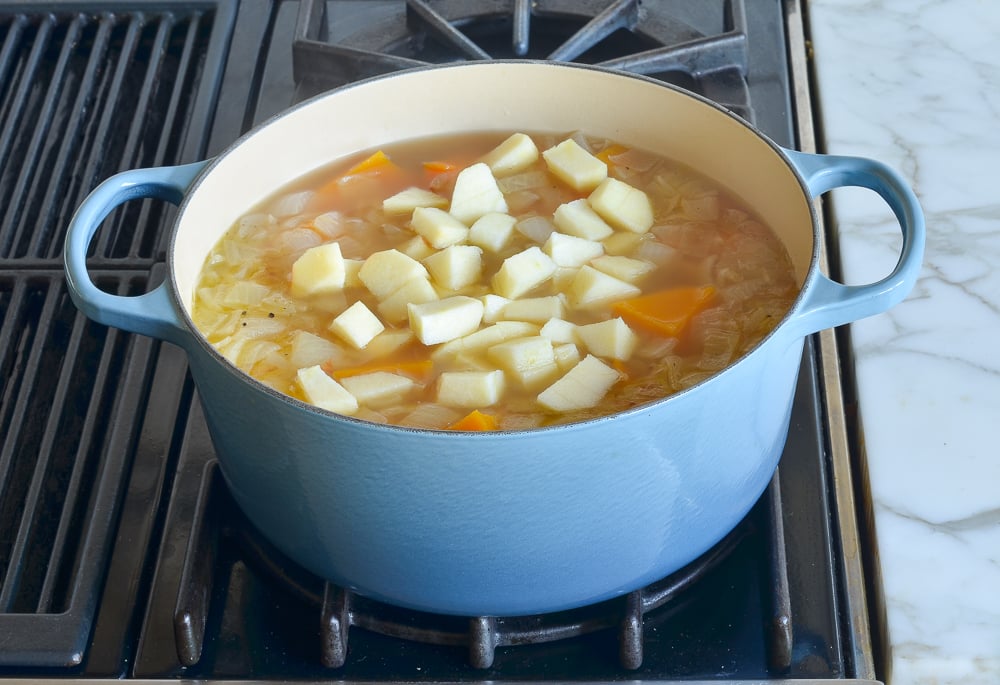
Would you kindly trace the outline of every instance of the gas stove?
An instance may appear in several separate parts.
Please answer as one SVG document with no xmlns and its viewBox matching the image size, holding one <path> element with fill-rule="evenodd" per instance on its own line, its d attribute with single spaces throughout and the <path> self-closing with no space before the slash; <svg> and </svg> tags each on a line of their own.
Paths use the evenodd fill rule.
<svg viewBox="0 0 1000 685">
<path fill-rule="evenodd" d="M 0 379 L 0 679 L 35 680 L 450 682 L 460 681 L 872 682 L 877 641 L 870 626 L 836 336 L 826 332 L 807 339 L 786 449 L 773 482 L 754 510 L 720 545 L 679 573 L 616 600 L 553 615 L 502 618 L 437 616 L 388 607 L 327 583 L 298 568 L 260 538 L 233 503 L 220 474 L 183 353 L 172 346 L 95 324 L 76 311 L 64 288 L 60 245 L 73 210 L 99 181 L 120 170 L 197 161 L 220 152 L 252 126 L 313 95 L 359 79 L 428 63 L 517 58 L 578 61 L 642 73 L 708 96 L 746 119 L 779 144 L 810 151 L 813 139 L 802 8 L 797 0 L 617 1 L 521 0 L 214 0 L 0 3 Z M 138 294 L 161 282 L 173 208 L 162 202 L 130 202 L 109 216 L 94 242 L 88 263 L 96 283 L 113 293 Z"/>
</svg>

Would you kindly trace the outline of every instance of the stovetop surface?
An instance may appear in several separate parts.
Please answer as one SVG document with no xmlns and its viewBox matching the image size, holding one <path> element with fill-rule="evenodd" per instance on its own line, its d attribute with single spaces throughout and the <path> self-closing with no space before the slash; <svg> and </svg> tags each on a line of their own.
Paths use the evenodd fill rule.
<svg viewBox="0 0 1000 685">
<path fill-rule="evenodd" d="M 375 33 L 391 37 L 389 50 L 400 59 L 416 59 L 430 43 L 434 61 L 459 59 L 445 40 L 398 38 L 403 2 L 351 0 L 330 1 L 305 32 L 300 2 L 125 0 L 120 2 L 0 3 L 0 212 L 0 570 L 0 677 L 416 681 L 473 680 L 749 680 L 781 677 L 839 679 L 853 675 L 854 638 L 844 618 L 820 386 L 814 342 L 807 340 L 779 481 L 734 534 L 726 554 L 699 581 L 644 617 L 641 666 L 622 667 L 617 625 L 553 643 L 499 647 L 486 669 L 469 664 L 468 619 L 430 618 L 455 644 L 421 645 L 352 625 L 346 661 L 336 669 L 324 663 L 324 584 L 291 566 L 256 538 L 230 500 L 221 479 L 183 353 L 169 345 L 94 324 L 76 311 L 64 290 L 60 243 L 73 210 L 99 181 L 119 170 L 191 162 L 219 153 L 250 127 L 336 82 L 338 68 L 293 66 L 292 44 L 299 38 L 306 59 L 326 41 L 371 51 Z M 715 99 L 747 118 L 779 144 L 795 146 L 782 2 L 774 0 L 721 1 L 639 3 L 641 19 L 653 5 L 675 19 L 653 27 L 686 42 L 733 32 L 734 17 L 746 43 L 735 42 L 738 64 L 700 65 L 694 74 L 672 66 L 653 74 Z M 89 262 L 95 281 L 110 291 L 135 294 L 162 280 L 172 207 L 145 200 L 115 210 L 96 239 Z M 579 10 L 574 3 L 538 0 L 529 57 L 541 57 L 561 41 L 551 22 Z M 583 53 L 584 62 L 618 58 L 622 45 L 656 46 L 648 29 L 614 31 L 611 44 Z M 488 39 L 492 57 L 510 58 L 506 41 Z M 777 578 L 771 562 L 778 543 L 788 562 Z M 483 5 L 505 17 L 518 2 L 489 2 Z M 776 606 L 774 586 L 786 583 L 790 606 Z M 460 2 L 428 2 L 443 13 L 463 11 Z M 394 621 L 419 624 L 425 617 L 402 614 Z M 509 35 L 510 19 L 489 22 Z M 775 515 L 784 528 L 775 543 Z"/>
</svg>

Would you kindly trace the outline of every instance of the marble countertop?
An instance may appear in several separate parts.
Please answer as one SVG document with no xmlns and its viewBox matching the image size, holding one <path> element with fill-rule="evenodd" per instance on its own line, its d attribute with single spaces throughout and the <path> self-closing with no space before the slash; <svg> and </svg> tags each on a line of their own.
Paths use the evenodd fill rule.
<svg viewBox="0 0 1000 685">
<path fill-rule="evenodd" d="M 1000 683 L 1000 406 L 1000 44 L 1000 3 L 990 0 L 809 0 L 806 6 L 812 39 L 823 152 L 869 156 L 892 165 L 910 181 L 922 204 L 927 222 L 926 254 L 920 278 L 908 299 L 888 313 L 851 324 L 850 333 L 856 364 L 861 427 L 870 474 L 891 652 L 888 682 L 892 685 L 938 685 L 946 683 Z M 855 283 L 874 281 L 890 271 L 899 251 L 899 230 L 885 205 L 868 191 L 849 189 L 831 193 L 845 281 Z"/>
</svg>

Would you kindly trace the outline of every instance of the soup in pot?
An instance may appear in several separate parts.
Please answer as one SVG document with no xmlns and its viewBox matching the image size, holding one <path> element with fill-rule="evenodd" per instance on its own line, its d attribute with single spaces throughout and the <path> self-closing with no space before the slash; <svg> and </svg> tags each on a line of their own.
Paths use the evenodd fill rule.
<svg viewBox="0 0 1000 685">
<path fill-rule="evenodd" d="M 246 373 L 281 392 L 331 411 L 385 424 L 449 430 L 517 430 L 579 421 L 615 413 L 674 394 L 724 369 L 758 343 L 785 315 L 798 291 L 793 268 L 782 243 L 741 200 L 693 170 L 649 152 L 581 135 L 480 133 L 399 143 L 343 160 L 294 182 L 243 215 L 210 252 L 200 275 L 192 311 L 195 324 L 217 350 Z"/>
</svg>

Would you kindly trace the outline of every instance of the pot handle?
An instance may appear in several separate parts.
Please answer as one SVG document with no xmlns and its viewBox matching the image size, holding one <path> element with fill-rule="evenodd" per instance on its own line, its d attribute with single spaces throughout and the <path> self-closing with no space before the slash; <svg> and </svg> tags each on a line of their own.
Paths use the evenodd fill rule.
<svg viewBox="0 0 1000 685">
<path fill-rule="evenodd" d="M 119 296 L 104 292 L 93 283 L 87 270 L 86 259 L 91 240 L 106 217 L 119 205 L 134 199 L 156 198 L 179 204 L 193 181 L 208 162 L 203 161 L 186 165 L 133 170 L 120 173 L 105 180 L 88 195 L 71 220 L 64 245 L 64 262 L 69 294 L 75 305 L 88 317 L 99 323 L 183 345 L 189 334 L 171 300 L 166 281 L 145 294 L 135 296 Z"/>
<path fill-rule="evenodd" d="M 812 196 L 816 197 L 837 187 L 852 186 L 867 188 L 878 193 L 889 206 L 899 222 L 903 240 L 899 260 L 890 274 L 876 282 L 859 286 L 841 284 L 818 272 L 795 317 L 799 334 L 805 335 L 884 312 L 902 301 L 912 289 L 919 275 L 925 244 L 925 226 L 923 214 L 914 192 L 898 173 L 883 163 L 868 158 L 814 154 L 784 149 L 786 155 L 805 181 Z"/>
</svg>

